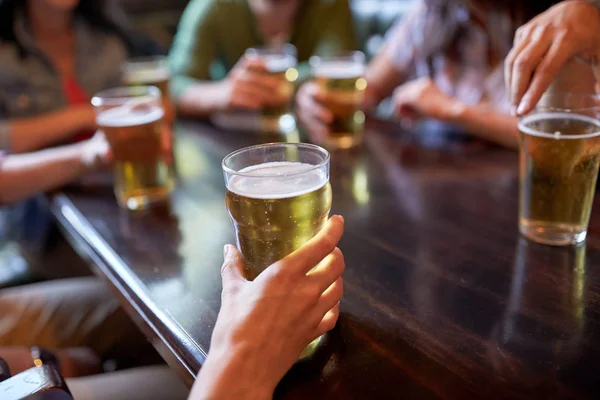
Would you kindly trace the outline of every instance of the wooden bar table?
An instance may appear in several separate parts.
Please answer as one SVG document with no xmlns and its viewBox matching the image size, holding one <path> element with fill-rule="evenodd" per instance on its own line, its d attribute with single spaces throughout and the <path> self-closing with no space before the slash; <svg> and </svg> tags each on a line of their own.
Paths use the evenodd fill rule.
<svg viewBox="0 0 600 400">
<path fill-rule="evenodd" d="M 345 291 L 339 322 L 313 359 L 296 365 L 280 384 L 274 397 L 284 399 L 349 399 L 600 398 L 600 205 L 596 203 L 586 246 L 557 248 L 533 244 L 520 237 L 517 231 L 518 153 L 467 140 L 463 137 L 430 129 L 407 132 L 389 123 L 369 121 L 364 147 L 357 151 L 332 153 L 333 213 L 343 214 L 347 228 L 340 246 L 346 256 Z M 220 305 L 222 246 L 233 241 L 233 231 L 225 206 L 221 159 L 231 151 L 245 146 L 282 138 L 221 130 L 205 123 L 183 122 L 177 126 L 177 166 L 181 179 L 170 205 L 139 214 L 119 210 L 110 187 L 64 189 L 50 198 L 52 210 L 77 251 L 96 265 L 95 272 L 106 279 L 120 297 L 123 305 L 168 363 L 189 386 L 204 362 Z"/>
</svg>

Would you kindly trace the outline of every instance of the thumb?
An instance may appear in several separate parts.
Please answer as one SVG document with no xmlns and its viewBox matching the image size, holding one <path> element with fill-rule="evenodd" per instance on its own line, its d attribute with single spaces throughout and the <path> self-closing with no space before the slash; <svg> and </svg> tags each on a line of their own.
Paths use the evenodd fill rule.
<svg viewBox="0 0 600 400">
<path fill-rule="evenodd" d="M 243 257 L 235 246 L 229 244 L 224 246 L 224 261 L 221 270 L 221 274 L 223 283 L 223 287 L 234 284 L 237 282 L 245 282 L 246 280 L 243 274 L 243 265 L 244 267 Z"/>
</svg>

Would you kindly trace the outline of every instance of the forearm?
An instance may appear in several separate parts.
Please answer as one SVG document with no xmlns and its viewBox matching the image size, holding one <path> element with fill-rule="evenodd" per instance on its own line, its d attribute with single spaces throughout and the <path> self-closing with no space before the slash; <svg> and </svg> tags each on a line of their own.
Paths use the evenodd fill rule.
<svg viewBox="0 0 600 400">
<path fill-rule="evenodd" d="M 489 105 L 481 104 L 471 106 L 458 102 L 453 106 L 449 108 L 449 112 L 447 117 L 443 119 L 449 122 L 460 126 L 473 136 L 490 141 L 503 146 L 514 149 L 518 149 L 518 118 L 493 110 Z"/>
<path fill-rule="evenodd" d="M 87 169 L 82 158 L 83 152 L 83 144 L 75 144 L 58 148 L 45 150 L 29 154 L 7 156 L 0 168 L 0 202 L 5 204 L 15 202 L 28 197 L 36 193 L 53 189 L 70 182 L 82 175 Z"/>
<path fill-rule="evenodd" d="M 188 400 L 212 400 L 227 399 L 250 400 L 272 400 L 274 389 L 273 385 L 261 382 L 261 366 L 257 364 L 257 357 L 246 354 L 242 349 L 230 351 L 224 354 L 210 354 L 202 368 L 190 393 Z"/>
<path fill-rule="evenodd" d="M 66 109 L 31 118 L 15 119 L 8 122 L 9 126 L 11 151 L 15 153 L 22 153 L 37 150 L 49 145 L 58 143 L 71 137 L 80 130 L 93 126 L 94 119 L 93 112 L 86 113 L 76 112 L 71 109 Z"/>
<path fill-rule="evenodd" d="M 223 96 L 224 96 L 222 82 L 198 81 L 191 83 L 181 90 L 175 100 L 179 113 L 184 116 L 205 117 L 215 112 L 222 110 Z"/>
</svg>

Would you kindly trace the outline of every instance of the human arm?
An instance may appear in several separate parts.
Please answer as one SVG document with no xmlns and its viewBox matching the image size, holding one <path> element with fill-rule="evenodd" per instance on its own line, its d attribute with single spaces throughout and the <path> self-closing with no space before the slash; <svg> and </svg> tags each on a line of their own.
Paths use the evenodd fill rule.
<svg viewBox="0 0 600 400">
<path fill-rule="evenodd" d="M 273 93 L 279 88 L 279 81 L 264 74 L 264 66 L 259 60 L 250 60 L 246 57 L 242 57 L 224 80 L 216 82 L 210 81 L 210 67 L 217 55 L 217 43 L 215 23 L 221 20 L 218 14 L 219 3 L 215 1 L 195 0 L 188 5 L 182 18 L 169 58 L 173 76 L 171 90 L 175 104 L 181 115 L 205 117 L 215 112 L 233 109 L 258 109 L 273 99 Z"/>
<path fill-rule="evenodd" d="M 102 134 L 97 134 L 93 139 L 83 142 L 26 154 L 7 155 L 0 166 L 0 203 L 6 204 L 18 201 L 39 192 L 50 190 L 71 182 L 85 173 L 92 167 L 106 163 L 109 157 L 108 145 Z"/>
<path fill-rule="evenodd" d="M 364 108 L 376 107 L 382 100 L 391 95 L 396 86 L 407 78 L 414 62 L 415 48 L 412 44 L 417 21 L 424 16 L 425 9 L 423 2 L 419 1 L 407 15 L 398 20 L 389 33 L 383 48 L 379 53 L 368 65 L 365 72 L 365 77 L 368 83 L 365 94 Z M 328 124 L 332 121 L 332 116 L 323 103 L 327 95 L 315 82 L 309 81 L 299 88 L 296 98 L 296 113 L 301 123 L 308 129 L 310 133 L 319 136 L 326 135 L 328 131 Z"/>
<path fill-rule="evenodd" d="M 260 400 L 272 398 L 276 385 L 295 362 L 302 351 L 310 342 L 333 328 L 339 316 L 339 305 L 343 292 L 342 274 L 345 267 L 342 253 L 336 246 L 343 233 L 343 218 L 334 215 L 323 230 L 300 249 L 268 268 L 252 282 L 246 280 L 242 275 L 243 259 L 237 249 L 231 245 L 225 246 L 225 260 L 221 270 L 223 281 L 222 306 L 213 332 L 210 351 L 189 396 L 189 400 L 220 399 Z"/>
<path fill-rule="evenodd" d="M 514 112 L 520 115 L 524 115 L 533 109 L 543 94 L 553 81 L 563 66 L 571 59 L 576 56 L 597 68 L 600 60 L 600 10 L 590 2 L 579 0 L 570 0 L 559 3 L 521 27 L 517 30 L 513 48 L 506 57 L 505 64 L 505 80 L 509 94 L 509 98 L 514 108 Z M 595 70 L 597 80 L 599 73 Z"/>
<path fill-rule="evenodd" d="M 472 135 L 509 148 L 517 148 L 518 126 L 518 118 L 495 110 L 492 105 L 483 103 L 472 105 L 465 104 L 459 100 L 441 92 L 432 80 L 428 78 L 421 78 L 407 83 L 396 89 L 393 98 L 395 114 L 401 118 L 418 118 L 422 117 L 433 118 L 459 126 Z"/>
<path fill-rule="evenodd" d="M 27 118 L 18 118 L 0 122 L 3 126 L 2 130 L 8 136 L 5 141 L 9 147 L 10 151 L 14 153 L 23 153 L 32 151 L 72 138 L 78 131 L 89 129 L 95 129 L 95 117 L 93 109 L 91 105 L 86 105 L 82 106 L 74 106 L 35 117 Z"/>
</svg>

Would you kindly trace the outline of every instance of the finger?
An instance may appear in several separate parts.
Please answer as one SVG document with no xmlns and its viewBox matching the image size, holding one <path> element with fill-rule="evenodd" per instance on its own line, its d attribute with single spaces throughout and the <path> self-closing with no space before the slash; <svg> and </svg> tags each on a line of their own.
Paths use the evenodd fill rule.
<svg viewBox="0 0 600 400">
<path fill-rule="evenodd" d="M 328 311 L 335 307 L 341 300 L 343 296 L 344 290 L 343 280 L 340 276 L 336 281 L 325 290 L 319 299 L 317 305 L 315 312 L 321 317 L 325 315 Z"/>
<path fill-rule="evenodd" d="M 221 273 L 224 289 L 246 281 L 243 274 L 243 270 L 244 262 L 243 257 L 236 247 L 228 244 L 224 248 L 224 261 L 221 269 Z"/>
<path fill-rule="evenodd" d="M 543 94 L 553 81 L 560 70 L 569 59 L 574 56 L 572 49 L 574 46 L 563 38 L 555 40 L 546 54 L 538 67 L 535 71 L 530 85 L 522 99 L 520 99 L 519 105 L 517 111 L 517 115 L 524 115 L 533 109 Z"/>
<path fill-rule="evenodd" d="M 250 54 L 244 57 L 246 62 L 245 63 L 244 65 L 247 70 L 257 73 L 263 73 L 267 72 L 266 66 L 263 60 L 260 56 Z"/>
<path fill-rule="evenodd" d="M 511 91 L 513 75 L 512 75 L 514 64 L 516 58 L 527 44 L 527 40 L 525 40 L 529 33 L 528 25 L 521 27 L 516 31 L 512 48 L 507 55 L 504 63 L 505 85 L 507 92 L 508 97 L 512 104 L 512 95 Z M 518 103 L 513 103 L 515 110 Z"/>
<path fill-rule="evenodd" d="M 517 55 L 513 64 L 512 77 L 510 91 L 511 101 L 514 105 L 518 105 L 523 96 L 530 84 L 534 72 L 539 65 L 543 57 L 548 51 L 551 45 L 551 40 L 544 38 L 526 43 L 521 52 Z"/>
<path fill-rule="evenodd" d="M 235 103 L 236 102 L 248 104 L 252 109 L 256 109 L 261 108 L 268 103 L 268 99 L 269 95 L 258 90 L 254 90 L 248 87 L 238 87 L 232 96 L 232 102 Z"/>
<path fill-rule="evenodd" d="M 314 334 L 313 340 L 332 330 L 335 326 L 339 317 L 339 303 L 332 308 L 329 312 L 327 312 L 319 324 Z"/>
<path fill-rule="evenodd" d="M 308 273 L 309 280 L 319 287 L 319 292 L 323 292 L 333 284 L 343 273 L 345 269 L 345 263 L 343 254 L 339 248 L 335 248 L 335 250 L 330 254 L 313 270 Z"/>
<path fill-rule="evenodd" d="M 330 218 L 326 225 L 318 234 L 297 250 L 272 266 L 273 269 L 284 269 L 292 273 L 305 275 L 329 254 L 333 252 L 342 236 L 344 229 L 344 219 L 337 215 Z"/>
<path fill-rule="evenodd" d="M 271 95 L 271 97 L 275 97 L 277 92 L 278 92 L 282 83 L 282 79 L 271 76 L 261 73 L 252 72 L 248 71 L 240 77 L 241 80 L 247 83 L 255 88 L 259 88 L 265 91 Z"/>
<path fill-rule="evenodd" d="M 261 109 L 264 103 L 262 98 L 254 94 L 250 89 L 243 87 L 238 87 L 234 92 L 231 99 L 231 105 L 233 108 L 242 109 L 256 110 Z"/>
</svg>

